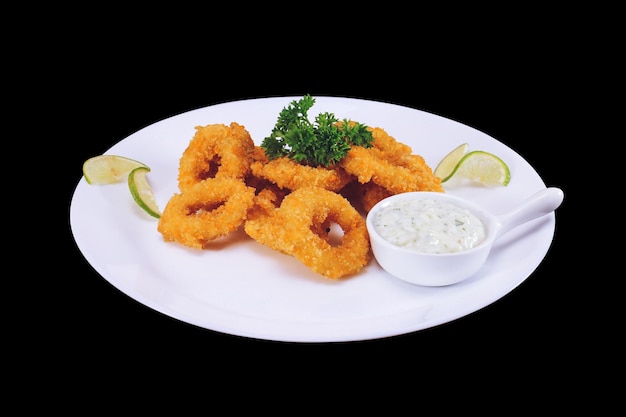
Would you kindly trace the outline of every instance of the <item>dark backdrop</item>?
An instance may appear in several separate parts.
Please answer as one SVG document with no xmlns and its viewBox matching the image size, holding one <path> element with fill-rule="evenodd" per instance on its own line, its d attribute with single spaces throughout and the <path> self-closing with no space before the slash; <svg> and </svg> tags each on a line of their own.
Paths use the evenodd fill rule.
<svg viewBox="0 0 626 417">
<path fill-rule="evenodd" d="M 71 156 L 63 165 L 63 186 L 66 227 L 64 237 L 63 268 L 53 286 L 55 299 L 44 320 L 46 325 L 57 330 L 54 342 L 66 353 L 65 362 L 75 362 L 80 354 L 89 356 L 88 366 L 105 363 L 97 372 L 116 372 L 129 367 L 181 369 L 208 377 L 221 364 L 239 372 L 252 369 L 266 375 L 279 370 L 295 377 L 322 373 L 331 385 L 349 373 L 391 372 L 384 383 L 393 375 L 426 376 L 424 365 L 442 367 L 440 372 L 488 372 L 496 376 L 571 371 L 565 353 L 577 344 L 580 308 L 571 295 L 573 280 L 565 268 L 571 261 L 567 246 L 574 236 L 571 221 L 570 172 L 564 168 L 562 148 L 570 139 L 563 134 L 564 127 L 572 122 L 568 109 L 583 104 L 562 75 L 567 65 L 559 58 L 547 59 L 519 46 L 508 54 L 490 46 L 479 55 L 467 49 L 448 51 L 453 63 L 420 53 L 419 48 L 391 52 L 384 48 L 308 56 L 284 56 L 271 44 L 260 47 L 262 59 L 252 48 L 206 49 L 183 53 L 170 48 L 166 54 L 155 51 L 119 56 L 112 49 L 103 54 L 86 54 L 84 61 L 70 68 L 58 90 L 68 104 L 56 121 L 68 143 L 71 137 Z M 151 310 L 120 292 L 93 270 L 76 247 L 69 229 L 69 204 L 85 159 L 103 152 L 132 133 L 162 119 L 200 107 L 232 100 L 259 97 L 307 94 L 356 97 L 391 102 L 427 111 L 465 123 L 490 135 L 514 149 L 536 169 L 547 185 L 564 188 L 566 200 L 558 210 L 555 240 L 546 257 L 533 274 L 514 291 L 490 305 L 463 318 L 430 329 L 386 339 L 350 343 L 300 344 L 261 341 L 223 334 L 190 325 Z M 531 357 L 541 357 L 541 365 Z"/>
</svg>

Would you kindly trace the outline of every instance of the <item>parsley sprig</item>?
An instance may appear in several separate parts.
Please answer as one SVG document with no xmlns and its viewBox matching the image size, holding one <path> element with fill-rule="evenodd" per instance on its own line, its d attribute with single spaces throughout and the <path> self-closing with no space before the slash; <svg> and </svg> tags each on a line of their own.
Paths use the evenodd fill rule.
<svg viewBox="0 0 626 417">
<path fill-rule="evenodd" d="M 339 162 L 345 156 L 353 144 L 366 147 L 372 147 L 373 136 L 366 125 L 356 122 L 351 122 L 347 119 L 340 121 L 333 113 L 327 112 L 318 114 L 312 124 L 308 117 L 308 112 L 315 103 L 315 99 L 310 95 L 305 95 L 299 100 L 294 100 L 280 112 L 278 119 L 270 135 L 263 140 L 261 146 L 270 160 L 286 156 L 300 163 L 315 166 L 329 166 Z"/>
</svg>

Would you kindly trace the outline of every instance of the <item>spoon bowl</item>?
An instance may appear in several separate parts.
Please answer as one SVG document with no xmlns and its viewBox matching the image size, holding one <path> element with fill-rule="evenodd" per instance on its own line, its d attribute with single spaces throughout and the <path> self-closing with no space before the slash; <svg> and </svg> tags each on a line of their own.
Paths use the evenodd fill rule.
<svg viewBox="0 0 626 417">
<path fill-rule="evenodd" d="M 564 195 L 562 189 L 550 187 L 533 194 L 514 209 L 501 215 L 495 215 L 475 203 L 450 194 L 435 192 L 412 192 L 397 194 L 386 198 L 377 203 L 368 213 L 366 221 L 374 256 L 382 268 L 392 275 L 409 283 L 426 286 L 445 286 L 460 282 L 474 275 L 481 269 L 488 257 L 494 242 L 505 233 L 520 225 L 553 212 L 563 201 Z M 398 202 L 407 202 L 416 200 L 432 200 L 451 204 L 460 209 L 467 210 L 481 221 L 484 226 L 485 236 L 482 242 L 471 248 L 455 252 L 439 253 L 426 253 L 398 246 L 383 238 L 375 226 L 375 217 L 384 209 Z"/>
</svg>

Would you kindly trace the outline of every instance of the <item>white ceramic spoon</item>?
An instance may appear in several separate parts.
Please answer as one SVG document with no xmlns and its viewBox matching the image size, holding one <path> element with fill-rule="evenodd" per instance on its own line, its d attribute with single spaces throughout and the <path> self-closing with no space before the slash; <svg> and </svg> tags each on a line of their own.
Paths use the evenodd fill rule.
<svg viewBox="0 0 626 417">
<path fill-rule="evenodd" d="M 465 280 L 478 272 L 485 262 L 494 243 L 503 234 L 520 225 L 553 212 L 563 202 L 564 194 L 560 188 L 551 187 L 540 191 L 531 196 L 514 209 L 502 215 L 494 215 L 472 202 L 446 193 L 430 192 L 411 192 L 393 195 L 379 202 L 369 211 L 366 221 L 373 253 L 380 266 L 392 275 L 410 283 L 427 286 L 439 286 L 450 285 Z M 415 199 L 431 199 L 449 203 L 468 210 L 479 218 L 484 224 L 486 232 L 485 240 L 471 249 L 452 253 L 423 253 L 397 246 L 389 242 L 379 235 L 374 226 L 374 218 L 379 210 L 399 200 L 412 200 Z"/>
</svg>

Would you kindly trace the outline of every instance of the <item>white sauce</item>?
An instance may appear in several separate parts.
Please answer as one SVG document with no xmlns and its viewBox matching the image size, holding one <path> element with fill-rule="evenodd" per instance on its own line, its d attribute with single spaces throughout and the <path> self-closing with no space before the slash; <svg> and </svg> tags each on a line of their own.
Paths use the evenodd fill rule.
<svg viewBox="0 0 626 417">
<path fill-rule="evenodd" d="M 482 221 L 469 211 L 450 203 L 429 199 L 418 199 L 414 200 L 399 200 L 392 203 L 378 212 L 374 219 L 374 225 L 376 230 L 384 239 L 397 246 L 419 252 L 432 253 L 448 253 L 466 250 L 477 245 L 485 239 L 485 227 Z"/>
</svg>

